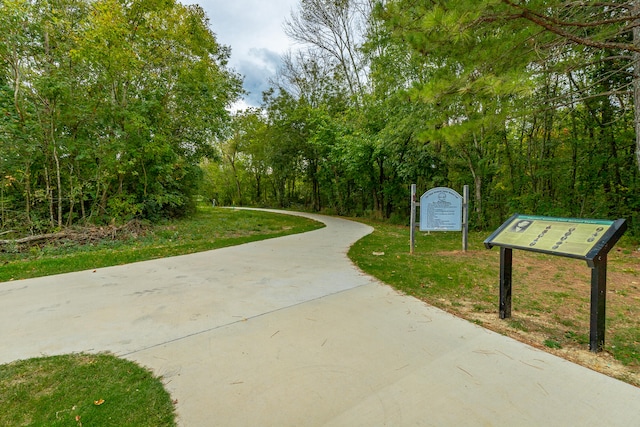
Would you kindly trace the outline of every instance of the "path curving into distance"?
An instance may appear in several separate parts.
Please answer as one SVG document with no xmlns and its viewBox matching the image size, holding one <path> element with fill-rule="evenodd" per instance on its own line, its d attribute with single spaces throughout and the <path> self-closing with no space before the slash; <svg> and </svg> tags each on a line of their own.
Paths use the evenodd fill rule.
<svg viewBox="0 0 640 427">
<path fill-rule="evenodd" d="M 371 227 L 343 219 L 310 214 L 294 213 L 326 223 L 325 229 L 205 252 L 101 269 L 0 284 L 0 363 L 38 356 L 77 352 L 108 351 L 146 366 L 162 377 L 177 405 L 180 426 L 432 426 L 489 425 L 497 426 L 636 425 L 640 419 L 640 389 L 605 376 L 484 329 L 400 293 L 357 270 L 345 255 L 350 245 L 372 231 Z"/>
</svg>

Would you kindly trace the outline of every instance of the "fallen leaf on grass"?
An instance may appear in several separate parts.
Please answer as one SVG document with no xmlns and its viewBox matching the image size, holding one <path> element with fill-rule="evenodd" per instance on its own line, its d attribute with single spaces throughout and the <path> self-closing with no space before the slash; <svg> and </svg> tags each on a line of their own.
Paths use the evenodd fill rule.
<svg viewBox="0 0 640 427">
<path fill-rule="evenodd" d="M 103 404 L 105 401 L 104 399 L 100 399 L 95 401 L 94 400 L 94 405 L 98 406 Z"/>
</svg>

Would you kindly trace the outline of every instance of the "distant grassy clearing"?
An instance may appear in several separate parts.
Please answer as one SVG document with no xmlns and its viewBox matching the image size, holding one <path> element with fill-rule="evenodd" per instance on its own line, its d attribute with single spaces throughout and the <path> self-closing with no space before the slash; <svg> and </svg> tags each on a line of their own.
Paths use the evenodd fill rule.
<svg viewBox="0 0 640 427">
<path fill-rule="evenodd" d="M 188 219 L 157 224 L 145 228 L 143 233 L 134 233 L 118 239 L 106 240 L 92 244 L 80 244 L 71 240 L 27 248 L 12 247 L 4 248 L 6 252 L 0 252 L 0 282 L 92 269 L 203 251 L 286 235 L 299 233 L 323 227 L 324 225 L 306 218 L 259 211 L 217 208 L 202 206 L 194 217 Z"/>
</svg>

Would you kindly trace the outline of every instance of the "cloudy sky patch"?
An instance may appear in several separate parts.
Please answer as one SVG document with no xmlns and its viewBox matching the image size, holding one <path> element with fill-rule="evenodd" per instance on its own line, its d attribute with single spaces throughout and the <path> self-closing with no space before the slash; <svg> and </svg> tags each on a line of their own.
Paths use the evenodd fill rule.
<svg viewBox="0 0 640 427">
<path fill-rule="evenodd" d="M 290 17 L 291 11 L 297 8 L 298 0 L 181 0 L 185 4 L 199 4 L 205 11 L 210 21 L 211 28 L 218 38 L 218 42 L 231 47 L 231 56 L 228 66 L 244 77 L 244 88 L 249 93 L 245 98 L 245 104 L 252 106 L 259 106 L 262 98 L 262 92 L 270 87 L 269 80 L 274 77 L 281 62 L 281 56 L 292 47 L 292 43 L 285 34 L 283 28 L 284 21 Z"/>
<path fill-rule="evenodd" d="M 262 100 L 262 93 L 270 87 L 269 78 L 275 76 L 281 63 L 281 53 L 276 52 L 265 48 L 253 48 L 249 50 L 247 57 L 241 59 L 238 63 L 238 68 L 235 70 L 244 77 L 244 88 L 248 93 L 245 99 L 247 104 L 256 106 L 260 104 Z"/>
</svg>

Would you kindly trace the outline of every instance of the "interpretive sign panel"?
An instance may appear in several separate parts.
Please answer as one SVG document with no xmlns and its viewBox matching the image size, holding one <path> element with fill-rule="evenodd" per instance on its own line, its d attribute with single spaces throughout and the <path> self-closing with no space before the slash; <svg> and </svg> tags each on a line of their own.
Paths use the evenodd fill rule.
<svg viewBox="0 0 640 427">
<path fill-rule="evenodd" d="M 547 253 L 590 261 L 597 255 L 603 243 L 609 241 L 612 234 L 617 230 L 616 221 L 589 219 L 576 219 L 523 215 L 516 214 L 508 220 L 484 242 L 487 247 L 498 246 Z"/>
<path fill-rule="evenodd" d="M 607 254 L 628 228 L 624 219 L 613 221 L 606 220 L 558 218 L 515 214 L 483 242 L 489 250 L 494 246 L 500 247 L 500 267 L 499 314 L 502 319 L 511 317 L 512 283 L 512 251 L 516 249 L 545 253 L 573 258 L 584 259 L 592 270 L 591 277 L 590 349 L 594 352 L 602 351 L 604 347 Z"/>
<path fill-rule="evenodd" d="M 462 231 L 462 209 L 463 199 L 461 195 L 452 189 L 444 187 L 438 187 L 425 192 L 420 199 L 420 231 Z"/>
</svg>

